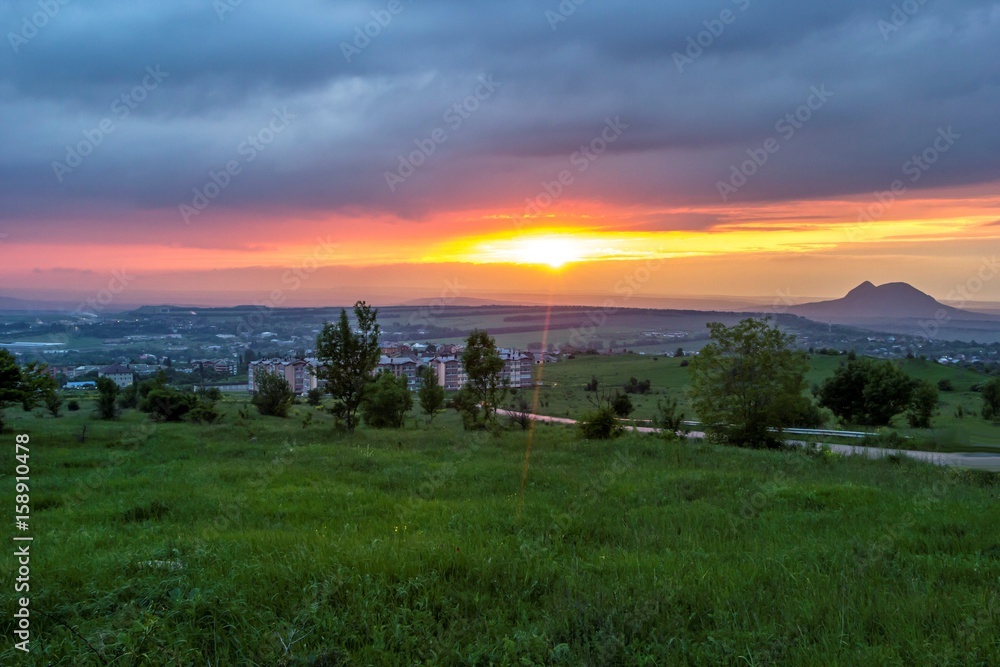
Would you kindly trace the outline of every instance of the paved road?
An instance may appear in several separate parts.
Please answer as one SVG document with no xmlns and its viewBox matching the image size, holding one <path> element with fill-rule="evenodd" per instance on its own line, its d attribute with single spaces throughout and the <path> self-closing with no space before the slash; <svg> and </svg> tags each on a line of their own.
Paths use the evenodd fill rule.
<svg viewBox="0 0 1000 667">
<path fill-rule="evenodd" d="M 968 452 L 944 453 L 891 449 L 835 444 L 827 444 L 831 451 L 847 455 L 860 455 L 872 458 L 880 458 L 892 455 L 904 455 L 908 457 L 936 464 L 996 472 L 1000 472 L 1000 454 Z M 572 419 L 531 414 L 531 418 L 538 421 L 571 425 L 578 422 Z M 629 426 L 625 429 L 643 433 L 657 433 L 659 429 L 648 427 L 639 427 Z M 691 438 L 705 438 L 704 432 L 693 431 L 686 434 Z M 792 444 L 805 445 L 805 441 L 795 440 L 788 440 Z M 497 410 L 497 414 L 510 415 L 509 411 Z"/>
</svg>

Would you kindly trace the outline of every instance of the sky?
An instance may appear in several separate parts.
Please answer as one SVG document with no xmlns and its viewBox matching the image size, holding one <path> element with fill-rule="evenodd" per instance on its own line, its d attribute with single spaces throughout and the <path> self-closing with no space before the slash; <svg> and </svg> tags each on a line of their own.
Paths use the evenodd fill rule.
<svg viewBox="0 0 1000 667">
<path fill-rule="evenodd" d="M 634 297 L 726 295 L 793 300 L 839 296 L 861 282 L 905 281 L 944 300 L 1000 301 L 996 252 L 1000 238 L 1000 1 L 852 0 L 816 4 L 790 0 L 641 1 L 543 0 L 204 1 L 0 0 L 0 138 L 0 297 L 78 299 L 108 294 L 106 306 L 143 303 L 309 305 L 534 295 L 569 302 L 583 294 Z"/>
</svg>

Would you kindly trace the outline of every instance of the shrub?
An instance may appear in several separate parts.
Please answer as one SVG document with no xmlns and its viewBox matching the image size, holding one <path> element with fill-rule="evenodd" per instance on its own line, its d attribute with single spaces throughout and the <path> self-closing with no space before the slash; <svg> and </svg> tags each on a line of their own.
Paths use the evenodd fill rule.
<svg viewBox="0 0 1000 667">
<path fill-rule="evenodd" d="M 155 421 L 178 422 L 193 409 L 198 403 L 197 397 L 192 394 L 184 393 L 172 388 L 166 387 L 150 391 L 139 405 L 140 410 L 148 413 Z"/>
<path fill-rule="evenodd" d="M 607 405 L 583 416 L 579 426 L 581 436 L 586 439 L 593 440 L 607 440 L 618 436 L 623 430 L 613 409 Z"/>
<path fill-rule="evenodd" d="M 67 402 L 67 409 L 70 411 L 76 411 L 80 410 L 80 403 L 74 399 Z"/>
<path fill-rule="evenodd" d="M 322 388 L 317 387 L 309 390 L 307 393 L 307 402 L 309 406 L 317 407 L 321 405 L 325 392 Z"/>
</svg>

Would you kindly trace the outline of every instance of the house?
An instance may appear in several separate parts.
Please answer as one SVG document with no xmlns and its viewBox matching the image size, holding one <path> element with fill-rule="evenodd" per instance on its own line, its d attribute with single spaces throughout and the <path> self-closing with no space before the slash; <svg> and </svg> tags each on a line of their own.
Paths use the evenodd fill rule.
<svg viewBox="0 0 1000 667">
<path fill-rule="evenodd" d="M 468 378 L 461 361 L 458 357 L 450 356 L 438 356 L 431 359 L 428 364 L 434 371 L 437 377 L 438 384 L 449 391 L 457 391 L 467 382 Z"/>
<path fill-rule="evenodd" d="M 277 373 L 286 380 L 294 393 L 300 395 L 306 394 L 309 390 L 322 386 L 323 382 L 317 378 L 317 372 L 321 366 L 316 358 L 289 358 L 279 359 L 270 359 L 256 360 L 248 364 L 248 391 L 254 394 L 257 390 L 257 380 L 262 373 Z"/>
<path fill-rule="evenodd" d="M 498 352 L 504 363 L 503 379 L 508 381 L 510 387 L 532 387 L 532 368 L 534 361 L 532 355 L 522 352 L 515 348 L 499 348 Z"/>
<path fill-rule="evenodd" d="M 134 383 L 134 373 L 129 367 L 121 364 L 116 363 L 99 369 L 98 374 L 98 378 L 106 377 L 112 380 L 118 387 L 123 388 L 130 386 Z"/>
<path fill-rule="evenodd" d="M 407 380 L 407 386 L 412 391 L 416 391 L 419 387 L 420 380 L 418 372 L 419 367 L 425 365 L 413 357 L 407 356 L 390 357 L 382 355 L 377 366 L 376 373 L 383 371 L 391 372 L 396 378 L 405 377 Z"/>
</svg>

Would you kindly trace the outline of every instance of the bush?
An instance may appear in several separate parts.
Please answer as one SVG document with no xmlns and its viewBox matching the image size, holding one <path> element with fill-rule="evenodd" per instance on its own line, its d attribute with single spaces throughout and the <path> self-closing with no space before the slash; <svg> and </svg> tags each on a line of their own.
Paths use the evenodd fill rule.
<svg viewBox="0 0 1000 667">
<path fill-rule="evenodd" d="M 631 377 L 628 383 L 624 384 L 624 390 L 626 394 L 646 394 L 650 391 L 651 383 L 649 379 L 644 380 L 640 382 L 635 377 Z"/>
<path fill-rule="evenodd" d="M 945 392 L 949 392 L 954 391 L 954 387 L 952 381 L 949 379 L 940 379 L 937 384 L 939 391 Z"/>
<path fill-rule="evenodd" d="M 610 406 L 605 406 L 585 415 L 579 425 L 581 437 L 591 440 L 607 440 L 618 436 L 624 430 L 618 421 L 614 411 Z"/>
<path fill-rule="evenodd" d="M 611 400 L 611 407 L 616 416 L 620 418 L 626 418 L 633 412 L 634 407 L 627 393 L 625 394 L 616 394 Z"/>
<path fill-rule="evenodd" d="M 309 406 L 317 407 L 321 405 L 325 392 L 322 388 L 317 387 L 309 390 L 307 393 L 307 402 Z"/>
<path fill-rule="evenodd" d="M 198 403 L 197 397 L 192 394 L 184 393 L 172 388 L 166 387 L 150 391 L 139 405 L 140 410 L 148 413 L 155 421 L 178 422 L 193 409 Z"/>
<path fill-rule="evenodd" d="M 80 403 L 74 399 L 67 402 L 67 409 L 70 411 L 80 411 Z"/>
</svg>

